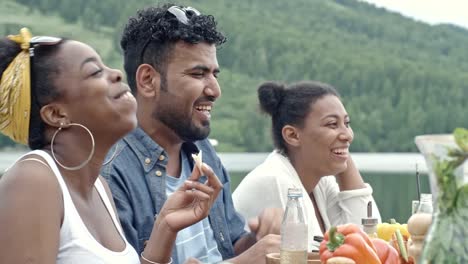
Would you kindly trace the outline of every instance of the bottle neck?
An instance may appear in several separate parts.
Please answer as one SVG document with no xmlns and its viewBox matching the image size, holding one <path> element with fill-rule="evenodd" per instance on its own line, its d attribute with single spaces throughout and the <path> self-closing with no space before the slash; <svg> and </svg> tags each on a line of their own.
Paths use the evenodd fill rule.
<svg viewBox="0 0 468 264">
<path fill-rule="evenodd" d="M 417 211 L 419 213 L 431 213 L 433 212 L 432 195 L 430 194 L 422 194 L 421 197 Z"/>
<path fill-rule="evenodd" d="M 288 222 L 305 223 L 303 209 L 301 203 L 299 199 L 301 197 L 295 197 L 297 196 L 291 197 L 289 196 L 285 211 L 283 218 L 283 223 Z"/>
</svg>

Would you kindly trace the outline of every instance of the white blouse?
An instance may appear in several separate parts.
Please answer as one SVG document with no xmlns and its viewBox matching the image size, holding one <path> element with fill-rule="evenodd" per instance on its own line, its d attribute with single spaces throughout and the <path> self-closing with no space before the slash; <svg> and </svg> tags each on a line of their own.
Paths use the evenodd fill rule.
<svg viewBox="0 0 468 264">
<path fill-rule="evenodd" d="M 313 236 L 323 236 L 318 222 L 313 204 L 298 175 L 287 157 L 273 150 L 266 160 L 247 175 L 242 181 L 233 193 L 233 199 L 236 210 L 248 219 L 258 216 L 264 208 L 281 208 L 285 209 L 287 201 L 287 189 L 293 187 L 301 187 L 304 195 L 302 201 L 306 219 L 308 226 L 308 232 L 309 250 L 318 249 L 318 243 L 313 240 Z M 380 214 L 372 195 L 372 189 L 370 185 L 366 184 L 366 188 L 343 191 L 340 192 L 339 187 L 334 176 L 326 176 L 321 179 L 313 191 L 317 206 L 323 219 L 326 230 L 330 227 L 347 223 L 353 223 L 361 225 L 361 219 L 367 217 L 367 205 L 370 200 L 373 204 L 373 217 L 380 221 Z"/>
</svg>

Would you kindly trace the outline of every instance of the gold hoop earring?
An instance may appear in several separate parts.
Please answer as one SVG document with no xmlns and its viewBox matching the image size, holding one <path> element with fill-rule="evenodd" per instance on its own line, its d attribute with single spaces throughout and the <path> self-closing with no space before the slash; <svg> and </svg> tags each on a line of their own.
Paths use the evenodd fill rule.
<svg viewBox="0 0 468 264">
<path fill-rule="evenodd" d="M 114 149 L 113 153 L 109 159 L 109 160 L 106 161 L 101 165 L 104 166 L 110 163 L 115 157 L 117 153 L 118 146 L 117 145 Z"/>
<path fill-rule="evenodd" d="M 93 136 L 91 132 L 88 128 L 83 125 L 76 123 L 71 123 L 67 126 L 78 126 L 82 128 L 90 135 L 92 143 L 92 149 L 89 156 L 88 157 L 84 162 L 77 166 L 71 167 L 66 166 L 59 162 L 57 159 L 55 155 L 54 148 L 54 141 L 57 134 L 62 130 L 63 126 L 63 124 L 62 123 L 58 129 L 57 129 L 53 135 L 51 142 L 51 153 L 54 160 L 58 165 L 67 170 L 78 170 L 82 168 L 87 165 L 87 164 L 91 159 L 94 153 L 95 149 L 95 141 Z"/>
</svg>

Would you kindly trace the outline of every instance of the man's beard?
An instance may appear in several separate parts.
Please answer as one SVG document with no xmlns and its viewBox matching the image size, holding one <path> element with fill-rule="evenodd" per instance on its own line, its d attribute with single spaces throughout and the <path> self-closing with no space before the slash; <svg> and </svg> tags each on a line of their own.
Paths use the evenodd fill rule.
<svg viewBox="0 0 468 264">
<path fill-rule="evenodd" d="M 210 132 L 210 122 L 206 121 L 202 123 L 202 127 L 198 127 L 193 124 L 191 116 L 186 116 L 185 113 L 181 113 L 179 108 L 177 110 L 178 104 L 170 103 L 166 103 L 162 100 L 158 100 L 160 105 L 156 108 L 159 109 L 152 114 L 153 118 L 160 121 L 175 132 L 182 141 L 187 142 L 192 142 L 200 140 L 207 138 Z M 161 93 L 171 94 L 168 90 L 166 77 L 163 74 L 161 81 L 161 85 L 160 89 Z"/>
<path fill-rule="evenodd" d="M 172 129 L 184 142 L 192 142 L 204 139 L 208 137 L 210 130 L 209 121 L 202 123 L 203 127 L 197 127 L 191 122 L 191 118 L 178 115 L 174 115 L 174 112 L 167 112 L 165 111 L 161 113 L 155 113 L 156 117 L 164 124 L 168 127 Z"/>
</svg>

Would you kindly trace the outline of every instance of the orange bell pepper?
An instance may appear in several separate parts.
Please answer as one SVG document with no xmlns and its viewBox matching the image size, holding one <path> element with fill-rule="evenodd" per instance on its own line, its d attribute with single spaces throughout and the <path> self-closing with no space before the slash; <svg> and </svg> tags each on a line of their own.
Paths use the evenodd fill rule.
<svg viewBox="0 0 468 264">
<path fill-rule="evenodd" d="M 377 250 L 377 254 L 382 264 L 399 264 L 401 263 L 399 255 L 396 249 L 389 244 L 389 243 L 382 239 L 378 238 L 373 238 L 372 241 Z"/>
<path fill-rule="evenodd" d="M 347 224 L 336 227 L 331 227 L 329 231 L 325 233 L 324 238 L 320 245 L 320 259 L 322 263 L 326 263 L 329 258 L 338 256 L 345 257 L 352 259 L 358 264 L 382 264 L 377 254 L 376 248 L 366 233 L 364 233 L 356 224 Z"/>
</svg>

